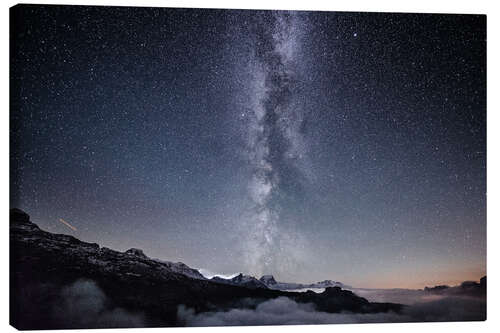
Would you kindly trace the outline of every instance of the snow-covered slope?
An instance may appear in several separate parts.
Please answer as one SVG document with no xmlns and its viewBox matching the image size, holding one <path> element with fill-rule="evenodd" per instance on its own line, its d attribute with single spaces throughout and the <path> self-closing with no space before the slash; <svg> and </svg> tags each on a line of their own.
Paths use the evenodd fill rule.
<svg viewBox="0 0 500 333">
<path fill-rule="evenodd" d="M 266 289 L 268 288 L 265 284 L 258 280 L 254 277 L 246 275 L 243 275 L 241 272 L 240 274 L 230 279 L 226 279 L 216 276 L 211 279 L 211 281 L 227 284 L 241 286 L 254 289 L 257 288 L 262 288 Z"/>
<path fill-rule="evenodd" d="M 258 280 L 265 284 L 268 288 L 278 290 L 294 290 L 312 288 L 323 288 L 332 287 L 351 288 L 345 285 L 340 282 L 330 280 L 326 280 L 310 284 L 295 283 L 281 282 L 276 281 L 272 275 L 264 275 Z"/>
<path fill-rule="evenodd" d="M 306 287 L 315 288 L 320 288 L 335 287 L 337 286 L 343 288 L 350 288 L 352 287 L 343 284 L 343 283 L 335 281 L 329 280 L 325 280 L 323 281 L 317 282 L 309 285 Z"/>
<path fill-rule="evenodd" d="M 181 262 L 177 262 L 177 263 L 166 261 L 158 259 L 152 259 L 154 260 L 164 264 L 170 269 L 175 272 L 179 273 L 192 278 L 204 280 L 207 279 L 196 269 L 192 268 Z"/>
</svg>

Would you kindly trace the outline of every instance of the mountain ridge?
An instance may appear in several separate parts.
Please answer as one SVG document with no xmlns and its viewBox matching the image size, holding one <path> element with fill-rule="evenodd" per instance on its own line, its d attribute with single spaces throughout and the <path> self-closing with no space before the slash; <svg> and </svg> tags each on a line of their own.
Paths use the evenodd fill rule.
<svg viewBox="0 0 500 333">
<path fill-rule="evenodd" d="M 287 297 L 299 303 L 311 303 L 319 311 L 334 313 L 345 311 L 356 313 L 400 312 L 404 306 L 400 304 L 370 302 L 348 290 L 343 290 L 339 287 L 327 287 L 323 293 L 305 292 L 306 293 L 288 292 L 266 288 L 252 288 L 192 277 L 178 272 L 176 267 L 148 257 L 141 251 L 133 248 L 122 253 L 93 243 L 83 242 L 72 236 L 61 234 L 55 234 L 42 230 L 30 220 L 29 215 L 20 210 L 12 209 L 10 215 L 10 324 L 19 329 L 107 328 L 120 327 L 116 322 L 91 320 L 85 324 L 66 320 L 67 314 L 73 307 L 61 311 L 60 305 L 75 302 L 67 299 L 68 293 L 80 281 L 93 281 L 83 289 L 79 287 L 79 292 L 87 292 L 89 285 L 95 285 L 99 293 L 106 296 L 102 306 L 109 308 L 110 313 L 123 312 L 140 315 L 145 320 L 138 326 L 147 327 L 183 326 L 183 322 L 178 319 L 177 314 L 180 304 L 197 312 L 249 307 L 264 301 L 281 297 Z M 257 281 L 242 275 L 237 276 L 236 282 Z M 95 293 L 89 296 L 90 301 L 94 301 Z"/>
<path fill-rule="evenodd" d="M 273 275 L 263 275 L 259 280 L 269 288 L 276 290 L 292 290 L 312 288 L 317 288 L 338 287 L 350 289 L 352 287 L 336 281 L 330 280 L 325 280 L 309 284 L 288 282 L 282 282 L 276 281 Z"/>
</svg>

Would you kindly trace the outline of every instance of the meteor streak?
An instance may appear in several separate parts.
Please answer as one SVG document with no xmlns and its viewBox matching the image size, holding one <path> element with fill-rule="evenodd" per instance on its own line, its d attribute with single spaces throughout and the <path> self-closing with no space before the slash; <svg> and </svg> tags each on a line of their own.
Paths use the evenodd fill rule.
<svg viewBox="0 0 500 333">
<path fill-rule="evenodd" d="M 64 224 L 70 228 L 74 231 L 77 231 L 77 228 L 73 226 L 69 223 L 63 219 L 61 218 L 59 218 L 59 221 Z"/>
</svg>

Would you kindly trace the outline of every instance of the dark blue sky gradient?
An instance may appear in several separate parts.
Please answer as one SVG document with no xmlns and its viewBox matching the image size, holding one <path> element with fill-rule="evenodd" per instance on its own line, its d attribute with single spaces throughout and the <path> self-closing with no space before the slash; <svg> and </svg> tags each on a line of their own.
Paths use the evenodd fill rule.
<svg viewBox="0 0 500 333">
<path fill-rule="evenodd" d="M 332 279 L 360 287 L 418 287 L 439 283 L 454 283 L 483 276 L 486 265 L 486 17 L 477 15 L 451 15 L 267 11 L 22 5 L 11 9 L 11 205 L 26 210 L 37 224 L 47 231 L 72 234 L 83 240 L 121 250 L 139 246 L 150 256 L 179 262 L 218 273 L 274 274 L 278 280 L 305 282 Z M 75 233 L 57 220 L 62 218 L 78 228 Z"/>
</svg>

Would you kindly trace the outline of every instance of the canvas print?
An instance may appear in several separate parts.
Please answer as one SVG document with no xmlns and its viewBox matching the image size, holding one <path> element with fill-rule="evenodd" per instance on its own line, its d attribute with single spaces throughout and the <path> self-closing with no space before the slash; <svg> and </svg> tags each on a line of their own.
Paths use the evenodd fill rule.
<svg viewBox="0 0 500 333">
<path fill-rule="evenodd" d="M 10 9 L 10 324 L 19 329 L 30 329 L 372 323 L 486 320 L 486 15 L 473 14 L 390 13 L 40 5 L 17 5 Z"/>
</svg>

